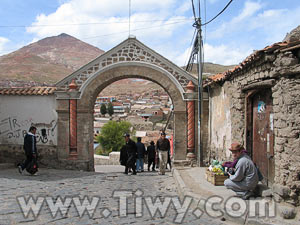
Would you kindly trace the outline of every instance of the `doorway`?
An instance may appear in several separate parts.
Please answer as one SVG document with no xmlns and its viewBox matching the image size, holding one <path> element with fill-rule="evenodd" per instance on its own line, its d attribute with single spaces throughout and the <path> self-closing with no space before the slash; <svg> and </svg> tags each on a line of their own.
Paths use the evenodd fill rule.
<svg viewBox="0 0 300 225">
<path fill-rule="evenodd" d="M 248 118 L 247 125 L 247 147 L 254 162 L 258 166 L 264 177 L 263 183 L 269 186 L 273 185 L 275 172 L 274 155 L 274 137 L 273 108 L 273 104 L 272 93 L 270 89 L 264 89 L 255 92 L 248 98 L 247 117 Z"/>
</svg>

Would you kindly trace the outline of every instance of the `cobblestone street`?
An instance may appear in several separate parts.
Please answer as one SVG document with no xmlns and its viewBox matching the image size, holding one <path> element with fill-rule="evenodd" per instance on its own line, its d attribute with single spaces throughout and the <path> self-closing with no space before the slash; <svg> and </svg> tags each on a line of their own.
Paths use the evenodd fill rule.
<svg viewBox="0 0 300 225">
<path fill-rule="evenodd" d="M 127 197 L 127 204 L 121 201 L 122 197 L 116 197 L 121 191 L 135 194 L 134 196 L 148 197 L 152 197 L 154 203 L 156 197 L 162 197 L 161 199 L 168 197 L 177 198 L 176 187 L 171 173 L 167 172 L 165 176 L 160 176 L 153 172 L 147 172 L 139 173 L 136 176 L 123 174 L 124 167 L 116 166 L 96 166 L 96 172 L 69 171 L 65 170 L 41 169 L 38 176 L 31 176 L 24 173 L 21 176 L 16 169 L 0 170 L 0 224 L 108 224 L 175 224 L 179 220 L 175 221 L 177 213 L 174 204 L 166 204 L 169 205 L 164 216 L 159 213 L 151 213 L 151 207 L 144 203 L 148 201 L 143 198 L 142 204 L 143 210 L 139 212 L 138 201 L 135 202 L 133 197 Z M 59 212 L 53 216 L 48 203 L 45 199 L 54 199 L 54 204 L 60 196 L 63 201 L 67 202 L 67 198 L 76 197 L 82 201 L 86 195 L 89 199 L 91 203 L 93 198 L 100 198 L 95 206 L 95 210 L 89 209 L 90 214 L 86 211 L 80 212 L 75 206 L 74 201 L 65 208 L 67 211 L 63 214 Z M 193 209 L 190 209 L 187 214 L 179 224 L 230 224 L 217 219 L 211 218 L 204 214 L 199 219 Z M 31 210 L 25 218 L 22 209 L 20 199 L 25 199 L 26 204 L 31 195 L 35 202 L 39 197 L 42 201 L 41 211 L 37 207 L 36 211 L 38 212 L 36 218 Z M 127 211 L 119 211 L 127 206 Z"/>
</svg>

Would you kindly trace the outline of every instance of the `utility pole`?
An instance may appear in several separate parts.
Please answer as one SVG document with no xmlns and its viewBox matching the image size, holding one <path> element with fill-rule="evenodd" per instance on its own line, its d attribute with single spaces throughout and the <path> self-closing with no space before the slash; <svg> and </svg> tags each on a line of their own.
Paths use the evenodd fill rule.
<svg viewBox="0 0 300 225">
<path fill-rule="evenodd" d="M 197 47 L 198 53 L 197 51 L 198 57 L 197 56 L 198 66 L 198 148 L 197 155 L 198 161 L 197 159 L 198 165 L 199 167 L 203 166 L 203 156 L 202 141 L 201 136 L 202 138 L 201 125 L 201 121 L 203 101 L 203 95 L 202 76 L 202 50 L 203 52 L 202 45 L 202 40 L 201 19 L 199 14 L 199 18 L 196 19 L 194 26 L 196 27 L 197 31 Z"/>
</svg>

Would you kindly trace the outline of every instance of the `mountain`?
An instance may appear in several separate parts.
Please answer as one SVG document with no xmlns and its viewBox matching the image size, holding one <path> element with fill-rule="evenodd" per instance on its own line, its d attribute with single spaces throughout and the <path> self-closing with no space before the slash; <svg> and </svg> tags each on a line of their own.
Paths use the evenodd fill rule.
<svg viewBox="0 0 300 225">
<path fill-rule="evenodd" d="M 34 43 L 28 45 L 14 52 L 0 57 L 0 86 L 4 87 L 15 86 L 19 86 L 48 85 L 52 85 L 61 79 L 65 77 L 100 55 L 104 53 L 104 51 L 98 48 L 81 41 L 67 34 L 63 33 L 61 35 L 45 38 Z"/>
<path fill-rule="evenodd" d="M 222 73 L 231 69 L 235 67 L 237 65 L 233 65 L 225 66 L 223 65 L 206 62 L 205 61 L 203 68 L 203 76 L 216 75 L 214 74 Z M 190 73 L 196 77 L 198 77 L 198 73 L 197 70 L 198 64 L 194 63 L 193 63 L 192 70 L 188 73 Z M 185 67 L 181 67 L 184 69 L 185 69 Z"/>
<path fill-rule="evenodd" d="M 81 41 L 67 34 L 63 33 L 59 35 L 42 39 L 34 43 L 28 45 L 14 52 L 0 57 L 0 87 L 19 87 L 47 85 L 48 86 L 53 85 L 57 82 L 78 69 L 82 66 L 104 53 L 104 51 L 98 48 Z M 235 66 L 226 66 L 210 63 L 205 63 L 203 73 L 206 75 L 220 73 L 229 70 Z M 194 64 L 191 72 L 190 73 L 197 77 L 197 64 Z M 120 87 L 123 82 L 123 81 L 116 83 L 116 87 Z M 111 92 L 109 87 L 106 91 Z M 112 91 L 117 88 L 112 87 Z"/>
</svg>

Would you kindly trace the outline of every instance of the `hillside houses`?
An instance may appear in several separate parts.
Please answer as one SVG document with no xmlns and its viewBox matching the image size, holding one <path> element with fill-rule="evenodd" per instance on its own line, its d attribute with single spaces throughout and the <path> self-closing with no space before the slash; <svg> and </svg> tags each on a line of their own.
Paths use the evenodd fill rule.
<svg viewBox="0 0 300 225">
<path fill-rule="evenodd" d="M 98 96 L 95 103 L 94 114 L 95 121 L 97 120 L 97 122 L 94 126 L 94 133 L 100 133 L 101 128 L 106 121 L 102 121 L 102 125 L 97 119 L 103 117 L 100 112 L 100 104 L 108 104 L 110 101 L 113 105 L 114 113 L 111 119 L 120 121 L 123 120 L 127 120 L 132 123 L 136 130 L 143 129 L 141 130 L 149 129 L 153 130 L 153 123 L 160 122 L 166 119 L 169 113 L 172 108 L 172 102 L 169 96 L 163 91 L 156 91 L 152 92 L 146 92 L 142 94 L 124 94 L 124 93 L 114 96 Z M 108 117 L 106 114 L 104 117 Z"/>
</svg>

